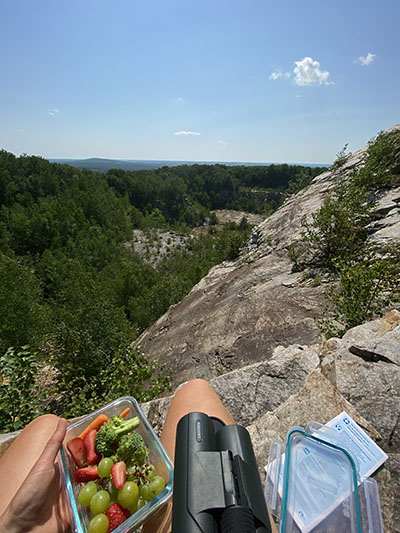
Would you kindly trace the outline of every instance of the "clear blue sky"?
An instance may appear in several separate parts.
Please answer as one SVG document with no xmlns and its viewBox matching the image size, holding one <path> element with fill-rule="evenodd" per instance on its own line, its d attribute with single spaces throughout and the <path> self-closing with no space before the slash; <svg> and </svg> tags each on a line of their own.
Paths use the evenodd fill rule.
<svg viewBox="0 0 400 533">
<path fill-rule="evenodd" d="M 17 154 L 24 153 L 53 157 L 98 157 L 140 159 L 302 162 L 331 162 L 346 142 L 354 152 L 376 134 L 400 121 L 399 0 L 224 0 L 0 0 L 0 147 Z"/>
</svg>

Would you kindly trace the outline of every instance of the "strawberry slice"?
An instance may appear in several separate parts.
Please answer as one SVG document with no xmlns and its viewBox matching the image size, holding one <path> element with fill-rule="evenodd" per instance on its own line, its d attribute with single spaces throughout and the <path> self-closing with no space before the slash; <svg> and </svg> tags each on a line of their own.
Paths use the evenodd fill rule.
<svg viewBox="0 0 400 533">
<path fill-rule="evenodd" d="M 75 463 L 78 468 L 84 466 L 87 462 L 87 457 L 86 448 L 83 441 L 80 437 L 76 437 L 67 443 L 67 447 Z"/>
<path fill-rule="evenodd" d="M 83 440 L 87 455 L 87 461 L 89 465 L 96 464 L 100 461 L 101 457 L 97 452 L 95 444 L 97 432 L 94 428 L 86 434 Z"/>
<path fill-rule="evenodd" d="M 109 527 L 108 532 L 112 532 L 127 519 L 130 515 L 129 511 L 125 510 L 119 504 L 113 503 L 109 508 L 106 513 L 109 520 Z"/>
<path fill-rule="evenodd" d="M 97 465 L 89 465 L 89 466 L 77 469 L 74 473 L 74 478 L 75 482 L 80 483 L 84 482 L 83 483 L 98 479 Z"/>
<path fill-rule="evenodd" d="M 121 461 L 120 462 L 114 463 L 114 464 L 111 469 L 111 475 L 114 486 L 118 489 L 122 488 L 124 486 L 126 479 L 126 466 L 125 462 Z"/>
</svg>

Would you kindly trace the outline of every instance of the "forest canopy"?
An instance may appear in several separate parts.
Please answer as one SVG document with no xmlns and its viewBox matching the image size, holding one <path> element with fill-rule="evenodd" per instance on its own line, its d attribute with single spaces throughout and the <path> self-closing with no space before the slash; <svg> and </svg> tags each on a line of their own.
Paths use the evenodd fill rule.
<svg viewBox="0 0 400 533">
<path fill-rule="evenodd" d="M 170 305 L 179 302 L 213 265 L 236 257 L 248 238 L 251 227 L 246 222 L 226 224 L 220 231 L 212 230 L 217 219 L 211 210 L 228 208 L 267 215 L 279 206 L 285 195 L 305 186 L 324 169 L 284 165 L 256 166 L 187 165 L 142 171 L 111 170 L 103 174 L 54 163 L 32 155 L 17 157 L 3 150 L 0 154 L 0 352 L 3 380 L 0 397 L 0 421 L 3 428 L 18 428 L 27 421 L 22 415 L 11 418 L 5 407 L 12 397 L 10 383 L 3 368 L 16 372 L 22 363 L 39 372 L 45 365 L 51 370 L 53 393 L 51 401 L 37 393 L 37 401 L 42 413 L 45 409 L 67 416 L 78 415 L 88 409 L 90 401 L 102 401 L 117 393 L 116 377 L 111 372 L 117 358 L 121 366 L 135 363 L 147 388 L 141 399 L 150 399 L 169 384 L 164 370 L 156 367 L 151 369 L 140 353 L 133 354 L 128 347 L 137 336 L 167 310 Z M 183 246 L 175 247 L 154 266 L 144 261 L 127 242 L 132 241 L 133 229 L 163 228 L 188 235 L 195 226 L 209 226 L 209 230 L 189 237 Z M 33 376 L 31 387 L 35 387 L 37 376 Z"/>
</svg>

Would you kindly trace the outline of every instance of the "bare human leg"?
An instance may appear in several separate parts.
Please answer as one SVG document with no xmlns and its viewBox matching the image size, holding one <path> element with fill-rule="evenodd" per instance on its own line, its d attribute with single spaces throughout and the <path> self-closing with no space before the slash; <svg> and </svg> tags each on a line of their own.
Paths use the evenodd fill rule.
<svg viewBox="0 0 400 533">
<path fill-rule="evenodd" d="M 161 440 L 169 456 L 174 460 L 176 431 L 177 425 L 180 419 L 188 413 L 196 411 L 221 419 L 226 424 L 233 424 L 234 420 L 208 382 L 201 379 L 195 379 L 190 381 L 177 391 L 169 408 L 163 430 Z M 144 533 L 169 533 L 171 529 L 172 503 L 171 499 L 158 513 L 145 524 L 144 529 Z"/>
</svg>

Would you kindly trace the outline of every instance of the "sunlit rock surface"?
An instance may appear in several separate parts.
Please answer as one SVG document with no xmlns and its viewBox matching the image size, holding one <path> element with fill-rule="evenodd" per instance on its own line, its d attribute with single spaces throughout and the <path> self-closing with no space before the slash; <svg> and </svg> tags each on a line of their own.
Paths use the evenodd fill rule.
<svg viewBox="0 0 400 533">
<path fill-rule="evenodd" d="M 208 275 L 202 279 L 180 303 L 172 307 L 152 326 L 143 333 L 135 344 L 140 345 L 152 360 L 157 359 L 173 369 L 173 382 L 174 386 L 194 376 L 210 379 L 248 364 L 268 360 L 277 346 L 295 344 L 310 345 L 321 339 L 315 317 L 321 315 L 325 302 L 323 294 L 330 280 L 322 278 L 319 285 L 304 278 L 304 272 L 294 272 L 292 257 L 294 250 L 301 239 L 301 221 L 303 217 L 308 217 L 319 208 L 330 189 L 334 186 L 337 172 L 327 171 L 314 179 L 309 186 L 287 200 L 281 208 L 258 226 L 256 237 L 236 261 L 226 262 L 211 269 Z M 371 241 L 382 244 L 398 243 L 400 238 L 400 187 L 378 194 L 375 221 L 371 226 Z M 367 147 L 350 156 L 340 170 L 344 175 L 363 163 Z M 399 125 L 390 131 L 400 129 Z"/>
<path fill-rule="evenodd" d="M 261 475 L 267 461 L 270 442 L 275 439 L 285 441 L 287 431 L 294 425 L 305 426 L 310 420 L 325 423 L 344 410 L 382 447 L 389 456 L 387 463 L 374 475 L 379 485 L 386 532 L 400 532 L 400 311 L 392 310 L 381 319 L 373 321 L 349 330 L 343 339 L 332 339 L 308 347 L 297 344 L 277 347 L 272 357 L 265 361 L 249 365 L 212 379 L 211 383 L 237 422 L 247 427 L 251 435 Z M 160 434 L 172 397 L 166 397 L 145 404 L 143 408 L 156 430 Z"/>
</svg>

